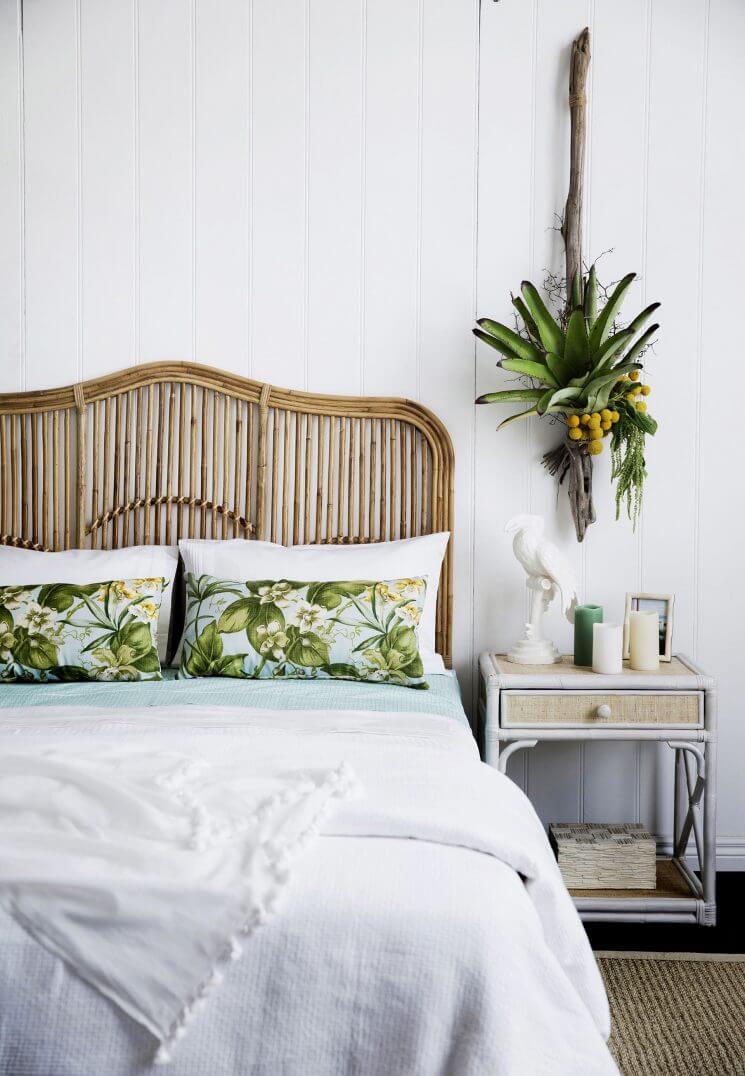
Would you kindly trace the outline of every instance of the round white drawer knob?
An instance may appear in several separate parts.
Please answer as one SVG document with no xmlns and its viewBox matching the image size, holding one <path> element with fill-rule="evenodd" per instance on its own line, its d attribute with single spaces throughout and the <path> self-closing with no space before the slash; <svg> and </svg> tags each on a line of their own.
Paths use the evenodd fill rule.
<svg viewBox="0 0 745 1076">
<path fill-rule="evenodd" d="M 606 720 L 611 717 L 611 707 L 607 704 L 599 704 L 596 709 L 596 714 L 597 718 Z"/>
</svg>

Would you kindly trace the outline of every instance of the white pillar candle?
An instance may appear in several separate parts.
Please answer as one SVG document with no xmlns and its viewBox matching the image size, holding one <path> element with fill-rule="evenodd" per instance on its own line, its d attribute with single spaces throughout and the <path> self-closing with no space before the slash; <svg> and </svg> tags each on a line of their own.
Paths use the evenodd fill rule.
<svg viewBox="0 0 745 1076">
<path fill-rule="evenodd" d="M 642 671 L 653 671 L 659 669 L 659 615 L 655 612 L 632 611 L 630 615 L 629 626 L 629 641 L 630 667 L 635 670 Z"/>
<path fill-rule="evenodd" d="M 592 668 L 594 672 L 606 674 L 616 674 L 622 672 L 623 629 L 621 624 L 605 623 L 594 623 L 593 628 Z"/>
</svg>

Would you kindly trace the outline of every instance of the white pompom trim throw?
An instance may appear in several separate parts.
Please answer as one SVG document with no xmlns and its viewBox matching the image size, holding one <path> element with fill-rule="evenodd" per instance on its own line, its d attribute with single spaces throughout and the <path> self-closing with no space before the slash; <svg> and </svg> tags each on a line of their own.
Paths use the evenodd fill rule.
<svg viewBox="0 0 745 1076">
<path fill-rule="evenodd" d="M 246 938 L 275 913 L 281 896 L 289 881 L 292 861 L 318 833 L 322 822 L 329 813 L 333 799 L 345 799 L 359 792 L 360 787 L 354 772 L 345 761 L 318 781 L 304 776 L 261 803 L 250 819 L 241 823 L 230 832 L 224 826 L 218 831 L 211 826 L 208 812 L 186 788 L 187 780 L 194 775 L 193 770 L 173 772 L 167 778 L 168 789 L 192 811 L 192 831 L 191 847 L 204 848 L 209 841 L 234 839 L 242 829 L 254 828 L 269 818 L 278 808 L 292 805 L 311 792 L 326 793 L 310 821 L 294 839 L 288 842 L 266 841 L 261 846 L 275 884 L 262 905 L 253 903 L 244 907 L 241 922 L 226 939 L 225 947 L 206 978 L 184 1006 L 155 1053 L 154 1064 L 163 1065 L 171 1062 L 174 1045 L 186 1034 L 188 1026 L 204 1004 L 212 988 L 222 982 L 223 974 L 220 967 L 239 958 L 243 952 L 239 937 Z"/>
</svg>

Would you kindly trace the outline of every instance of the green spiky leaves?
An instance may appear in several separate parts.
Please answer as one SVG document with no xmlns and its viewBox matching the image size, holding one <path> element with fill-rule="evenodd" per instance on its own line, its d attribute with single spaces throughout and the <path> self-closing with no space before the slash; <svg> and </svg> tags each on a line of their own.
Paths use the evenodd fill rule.
<svg viewBox="0 0 745 1076">
<path fill-rule="evenodd" d="M 578 415 L 605 411 L 603 430 L 607 435 L 611 425 L 607 412 L 618 412 L 613 421 L 612 448 L 618 504 L 625 503 L 633 520 L 638 516 L 644 474 L 644 437 L 656 433 L 656 420 L 635 406 L 637 383 L 627 376 L 642 369 L 641 360 L 660 326 L 656 323 L 647 325 L 661 304 L 652 302 L 624 327 L 617 326 L 621 310 L 637 274 L 627 273 L 608 293 L 600 287 L 594 264 L 585 277 L 578 274 L 569 284 L 569 308 L 555 317 L 533 284 L 523 280 L 519 295 L 511 297 L 518 319 L 517 331 L 491 318 L 480 318 L 474 331 L 478 339 L 499 352 L 498 366 L 522 379 L 522 386 L 486 393 L 476 402 L 529 405 L 501 422 L 498 428 L 527 417 L 549 414 Z M 575 438 L 577 427 L 574 419 L 570 437 Z"/>
<path fill-rule="evenodd" d="M 631 321 L 627 328 L 614 331 L 614 323 L 635 276 L 631 272 L 620 280 L 602 305 L 596 270 L 594 264 L 585 278 L 576 275 L 571 288 L 572 308 L 566 317 L 554 317 L 532 283 L 523 280 L 520 296 L 512 296 L 512 303 L 519 316 L 523 332 L 518 332 L 493 319 L 480 318 L 474 331 L 478 339 L 494 348 L 501 356 L 498 365 L 503 369 L 531 380 L 530 388 L 485 394 L 478 402 L 508 402 L 522 400 L 534 402 L 538 416 L 557 409 L 574 412 L 606 407 L 615 395 L 622 395 L 622 387 L 615 389 L 622 375 L 641 367 L 637 360 L 649 345 L 659 326 L 655 324 L 642 331 L 659 304 L 651 304 Z M 525 391 L 532 395 L 514 395 Z"/>
</svg>

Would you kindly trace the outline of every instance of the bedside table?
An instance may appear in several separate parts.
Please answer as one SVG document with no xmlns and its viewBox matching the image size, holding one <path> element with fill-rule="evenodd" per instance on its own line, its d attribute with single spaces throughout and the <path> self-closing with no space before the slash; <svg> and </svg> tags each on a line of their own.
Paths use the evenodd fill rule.
<svg viewBox="0 0 745 1076">
<path fill-rule="evenodd" d="M 632 671 L 626 664 L 619 675 L 595 674 L 591 669 L 574 666 L 570 656 L 553 665 L 517 665 L 503 655 L 487 653 L 481 654 L 477 736 L 484 761 L 505 773 L 507 760 L 517 751 L 535 746 L 539 741 L 640 740 L 665 742 L 674 752 L 674 795 L 673 856 L 657 860 L 657 889 L 647 892 L 628 890 L 570 890 L 582 918 L 589 921 L 652 921 L 715 924 L 716 691 L 714 682 L 685 657 L 679 655 L 650 673 Z M 693 834 L 702 880 L 689 868 L 684 855 Z"/>
</svg>

